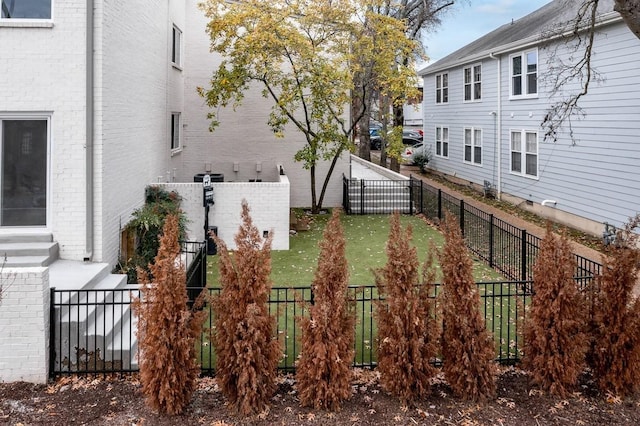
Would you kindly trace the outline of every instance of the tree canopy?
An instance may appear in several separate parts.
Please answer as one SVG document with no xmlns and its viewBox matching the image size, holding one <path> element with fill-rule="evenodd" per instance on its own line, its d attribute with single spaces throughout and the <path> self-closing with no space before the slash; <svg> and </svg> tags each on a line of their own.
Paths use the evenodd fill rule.
<svg viewBox="0 0 640 426">
<path fill-rule="evenodd" d="M 354 120 L 350 119 L 348 112 L 352 97 L 372 87 L 368 80 L 363 87 L 363 79 L 353 77 L 360 74 L 365 63 L 375 75 L 376 90 L 391 95 L 408 91 L 415 86 L 416 76 L 412 64 L 399 65 L 396 59 L 415 50 L 415 41 L 408 39 L 406 21 L 375 13 L 379 0 L 275 0 L 267 2 L 259 0 L 227 1 L 223 0 L 208 0 L 202 7 L 209 21 L 207 29 L 211 39 L 211 51 L 221 55 L 222 61 L 214 71 L 208 88 L 198 88 L 212 110 L 209 115 L 212 131 L 219 124 L 215 111 L 217 107 L 237 106 L 243 101 L 244 93 L 254 82 L 263 86 L 263 97 L 271 99 L 273 103 L 268 122 L 277 137 L 282 137 L 290 125 L 304 135 L 305 145 L 294 156 L 310 173 L 312 211 L 320 211 L 329 180 L 340 154 L 353 149 L 352 137 L 357 121 L 366 112 L 362 109 L 353 112 Z M 330 166 L 324 178 L 320 195 L 316 191 L 316 168 L 320 161 L 330 161 Z M 357 88 L 354 81 L 360 82 Z"/>
</svg>

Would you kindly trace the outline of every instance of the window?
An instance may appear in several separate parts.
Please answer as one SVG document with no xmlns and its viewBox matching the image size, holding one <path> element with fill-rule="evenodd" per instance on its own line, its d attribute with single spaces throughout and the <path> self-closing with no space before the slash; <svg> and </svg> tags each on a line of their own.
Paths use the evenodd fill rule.
<svg viewBox="0 0 640 426">
<path fill-rule="evenodd" d="M 181 51 L 182 33 L 180 29 L 173 25 L 172 38 L 172 54 L 171 59 L 173 64 L 180 68 L 181 65 Z"/>
<path fill-rule="evenodd" d="M 537 95 L 537 90 L 538 54 L 536 50 L 532 51 L 526 52 L 511 57 L 511 97 L 529 97 Z"/>
<path fill-rule="evenodd" d="M 527 131 L 511 131 L 511 173 L 520 174 L 524 176 L 538 178 L 538 137 L 537 132 Z"/>
<path fill-rule="evenodd" d="M 464 101 L 476 101 L 481 99 L 481 64 L 470 67 L 464 68 L 463 72 L 464 74 Z"/>
<path fill-rule="evenodd" d="M 448 127 L 436 127 L 436 135 L 435 139 L 436 145 L 436 155 L 442 157 L 448 158 L 449 131 Z"/>
<path fill-rule="evenodd" d="M 1 19 L 41 19 L 48 20 L 52 19 L 52 4 L 53 0 L 0 0 L 1 4 Z"/>
<path fill-rule="evenodd" d="M 181 149 L 180 139 L 181 135 L 180 129 L 181 125 L 181 115 L 178 111 L 171 114 L 171 150 L 176 151 Z"/>
<path fill-rule="evenodd" d="M 448 103 L 448 73 L 444 73 L 436 75 L 436 104 L 444 103 Z"/>
<path fill-rule="evenodd" d="M 45 227 L 47 223 L 48 155 L 49 133 L 49 117 L 36 114 L 22 113 L 18 115 L 11 115 L 0 117 L 0 226 Z"/>
<path fill-rule="evenodd" d="M 474 128 L 464 128 L 464 161 L 470 163 L 480 165 L 482 164 L 482 130 Z"/>
</svg>

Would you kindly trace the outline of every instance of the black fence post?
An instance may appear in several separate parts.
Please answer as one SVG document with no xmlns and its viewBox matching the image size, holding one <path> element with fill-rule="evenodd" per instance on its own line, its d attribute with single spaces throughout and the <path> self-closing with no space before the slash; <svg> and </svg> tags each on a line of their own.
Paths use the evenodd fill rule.
<svg viewBox="0 0 640 426">
<path fill-rule="evenodd" d="M 437 216 L 438 220 L 442 220 L 442 190 L 440 189 L 438 189 L 438 199 L 437 212 Z"/>
<path fill-rule="evenodd" d="M 465 204 L 463 200 L 461 198 L 460 203 L 460 227 L 462 235 L 464 236 L 465 232 L 464 225 L 464 218 Z"/>
<path fill-rule="evenodd" d="M 423 214 L 425 209 L 424 206 L 424 183 L 421 179 L 420 182 L 420 213 Z"/>
<path fill-rule="evenodd" d="M 494 261 L 493 263 L 494 253 L 494 215 L 490 213 L 489 218 L 489 265 L 492 269 L 494 266 Z"/>
<path fill-rule="evenodd" d="M 360 201 L 360 215 L 364 215 L 364 201 L 365 197 L 364 196 L 365 186 L 365 182 L 362 178 L 361 182 Z"/>
<path fill-rule="evenodd" d="M 521 236 L 522 241 L 521 256 L 521 277 L 522 281 L 526 281 L 528 277 L 527 276 L 527 233 L 526 229 L 522 229 Z"/>
<path fill-rule="evenodd" d="M 55 364 L 55 357 L 56 353 L 55 348 L 55 341 L 56 337 L 55 330 L 55 287 L 50 288 L 49 315 L 49 325 L 50 331 L 49 340 L 49 368 L 48 375 L 50 378 L 54 378 Z"/>
<path fill-rule="evenodd" d="M 413 184 L 414 180 L 410 175 L 409 186 L 409 192 L 410 190 L 409 199 L 409 209 L 408 214 L 412 215 L 413 213 L 414 208 L 413 207 L 414 203 Z"/>
<path fill-rule="evenodd" d="M 348 207 L 347 209 L 347 204 L 348 190 L 346 177 L 345 177 L 343 173 L 343 191 L 342 204 L 344 211 L 348 214 L 349 214 Z"/>
</svg>

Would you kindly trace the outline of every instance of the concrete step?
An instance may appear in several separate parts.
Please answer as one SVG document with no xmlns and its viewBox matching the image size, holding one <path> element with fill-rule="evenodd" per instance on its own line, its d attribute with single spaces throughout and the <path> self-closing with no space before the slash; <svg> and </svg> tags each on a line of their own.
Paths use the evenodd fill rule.
<svg viewBox="0 0 640 426">
<path fill-rule="evenodd" d="M 58 257 L 59 248 L 57 243 L 51 241 L 45 242 L 35 241 L 33 242 L 0 242 L 0 264 L 4 262 L 4 267 L 34 267 L 47 266 L 54 262 Z"/>
<path fill-rule="evenodd" d="M 52 242 L 53 238 L 51 233 L 40 230 L 17 232 L 4 229 L 0 231 L 0 244 L 7 243 L 20 243 L 43 242 Z"/>
<path fill-rule="evenodd" d="M 5 242 L 0 242 L 0 256 L 5 255 L 8 257 L 27 256 L 40 256 L 57 257 L 58 251 L 58 244 L 55 242 L 13 242 L 9 243 Z"/>
<path fill-rule="evenodd" d="M 4 267 L 9 268 L 19 268 L 40 267 L 49 266 L 56 259 L 48 256 L 7 256 L 6 261 L 4 261 L 4 258 L 0 258 L 0 264 L 4 262 Z"/>
</svg>

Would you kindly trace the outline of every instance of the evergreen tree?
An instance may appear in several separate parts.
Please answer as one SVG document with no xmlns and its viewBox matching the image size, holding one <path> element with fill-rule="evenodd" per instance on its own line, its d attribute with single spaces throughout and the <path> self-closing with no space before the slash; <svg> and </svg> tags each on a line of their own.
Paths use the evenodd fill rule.
<svg viewBox="0 0 640 426">
<path fill-rule="evenodd" d="M 525 348 L 524 365 L 532 374 L 533 381 L 543 389 L 564 398 L 575 384 L 585 365 L 585 355 L 588 348 L 588 341 L 585 333 L 586 317 L 586 306 L 574 278 L 576 268 L 566 235 L 555 236 L 548 223 L 546 234 L 540 245 L 540 249 L 533 268 L 533 293 L 530 311 L 525 324 Z"/>
<path fill-rule="evenodd" d="M 187 308 L 186 269 L 180 260 L 179 229 L 178 216 L 169 214 L 165 222 L 155 263 L 148 265 L 154 279 L 151 283 L 147 272 L 142 269 L 137 270 L 141 283 L 141 297 L 133 301 L 134 311 L 138 317 L 138 338 L 140 350 L 140 377 L 148 405 L 162 413 L 180 414 L 189 403 L 196 386 L 199 373 L 196 350 L 196 341 L 200 337 L 206 312 L 197 308 L 202 306 L 204 295 L 200 296 L 192 311 Z"/>
<path fill-rule="evenodd" d="M 616 243 L 610 247 L 604 262 L 601 275 L 597 276 L 592 335 L 592 352 L 589 357 L 594 375 L 601 390 L 624 396 L 636 391 L 640 386 L 640 299 L 633 295 L 634 286 L 638 284 L 640 267 L 640 250 L 638 246 L 638 235 L 632 232 L 640 225 L 640 215 L 636 215 L 616 236 Z"/>
<path fill-rule="evenodd" d="M 376 272 L 376 283 L 382 300 L 377 304 L 378 336 L 378 367 L 383 387 L 404 402 L 411 402 L 418 398 L 425 396 L 430 392 L 430 380 L 437 372 L 430 362 L 435 358 L 437 349 L 437 328 L 435 324 L 433 290 L 434 273 L 429 263 L 425 266 L 424 282 L 419 285 L 419 262 L 416 248 L 411 245 L 412 231 L 410 225 L 404 232 L 400 223 L 400 215 L 396 212 L 391 216 L 389 237 L 386 250 L 388 260 L 385 267 Z"/>
<path fill-rule="evenodd" d="M 250 216 L 248 204 L 243 200 L 242 207 L 242 223 L 235 237 L 236 251 L 231 255 L 224 241 L 215 236 L 219 254 L 220 280 L 222 289 L 219 297 L 215 298 L 213 304 L 215 313 L 213 339 L 217 355 L 216 376 L 222 392 L 236 412 L 242 415 L 255 414 L 266 409 L 276 387 L 277 365 L 282 354 L 279 343 L 275 338 L 275 318 L 269 315 L 268 302 L 271 286 L 270 275 L 272 234 L 263 242 Z"/>
<path fill-rule="evenodd" d="M 443 369 L 446 378 L 456 396 L 471 400 L 483 400 L 494 396 L 496 391 L 495 376 L 496 371 L 494 341 L 492 335 L 487 331 L 480 307 L 480 297 L 473 276 L 473 263 L 467 251 L 461 231 L 452 215 L 447 215 L 444 222 L 445 244 L 439 256 L 443 274 L 442 290 L 440 299 L 443 321 L 442 351 L 444 360 Z"/>
<path fill-rule="evenodd" d="M 342 402 L 351 396 L 351 365 L 354 354 L 355 322 L 354 312 L 348 298 L 349 271 L 345 251 L 345 240 L 343 228 L 340 221 L 340 209 L 334 209 L 332 216 L 325 229 L 320 246 L 318 265 L 312 285 L 314 304 L 309 307 L 309 317 L 302 318 L 302 351 L 296 370 L 297 388 L 302 406 L 338 410 Z"/>
</svg>

